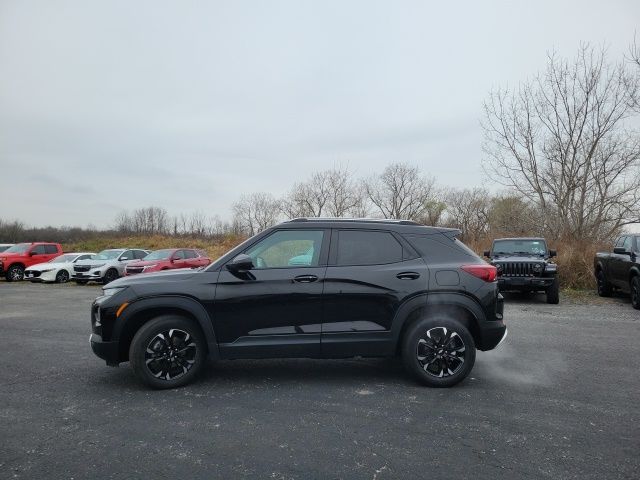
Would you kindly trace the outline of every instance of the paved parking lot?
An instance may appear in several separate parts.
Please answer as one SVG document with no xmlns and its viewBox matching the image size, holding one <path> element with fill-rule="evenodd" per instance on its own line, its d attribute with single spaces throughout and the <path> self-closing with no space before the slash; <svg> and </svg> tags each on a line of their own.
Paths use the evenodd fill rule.
<svg viewBox="0 0 640 480">
<path fill-rule="evenodd" d="M 505 310 L 510 335 L 497 351 L 479 354 L 471 378 L 451 390 L 422 388 L 404 373 L 398 361 L 361 359 L 334 361 L 298 360 L 230 361 L 213 364 L 196 384 L 174 391 L 149 391 L 137 383 L 127 365 L 110 369 L 90 352 L 87 312 L 98 287 L 14 284 L 0 283 L 0 385 L 0 478 L 230 478 L 379 479 L 402 478 L 638 478 L 640 474 L 640 374 L 640 315 L 623 298 L 588 305 L 565 302 L 559 306 L 547 305 L 537 298 L 510 298 Z"/>
</svg>

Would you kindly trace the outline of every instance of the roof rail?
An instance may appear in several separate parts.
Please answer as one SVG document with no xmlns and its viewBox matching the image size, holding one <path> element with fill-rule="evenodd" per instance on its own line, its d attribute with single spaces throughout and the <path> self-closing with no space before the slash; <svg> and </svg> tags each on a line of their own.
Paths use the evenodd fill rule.
<svg viewBox="0 0 640 480">
<path fill-rule="evenodd" d="M 298 217 L 300 218 L 295 218 L 285 222 L 285 223 L 302 222 L 325 222 L 329 221 L 342 222 L 375 223 L 383 223 L 407 225 L 423 225 L 418 222 L 410 220 L 388 219 L 364 218 L 352 218 L 330 217 Z"/>
</svg>

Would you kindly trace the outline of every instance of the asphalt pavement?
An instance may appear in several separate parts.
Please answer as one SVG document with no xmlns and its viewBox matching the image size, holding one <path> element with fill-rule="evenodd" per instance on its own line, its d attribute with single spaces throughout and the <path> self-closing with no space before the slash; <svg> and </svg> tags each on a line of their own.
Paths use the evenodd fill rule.
<svg viewBox="0 0 640 480">
<path fill-rule="evenodd" d="M 57 479 L 143 478 L 200 479 L 262 478 L 269 479 L 515 478 L 594 479 L 640 478 L 640 314 L 623 298 L 600 301 L 562 299 L 561 305 L 546 305 L 543 297 L 509 297 L 504 312 L 510 335 L 496 351 L 479 353 L 471 377 L 452 389 L 432 389 L 416 384 L 396 359 L 222 361 L 209 366 L 197 383 L 172 391 L 151 391 L 137 382 L 127 363 L 112 369 L 92 354 L 89 345 L 89 306 L 98 291 L 98 286 L 10 284 L 0 280 L 0 478 Z"/>
</svg>

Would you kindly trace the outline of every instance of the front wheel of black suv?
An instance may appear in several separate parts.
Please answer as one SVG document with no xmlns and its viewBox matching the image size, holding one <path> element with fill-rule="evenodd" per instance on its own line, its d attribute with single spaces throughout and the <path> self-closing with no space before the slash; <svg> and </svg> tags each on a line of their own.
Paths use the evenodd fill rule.
<svg viewBox="0 0 640 480">
<path fill-rule="evenodd" d="M 475 362 L 476 351 L 474 339 L 466 327 L 456 320 L 443 316 L 438 316 L 419 320 L 410 326 L 404 337 L 402 347 L 402 357 L 405 368 L 424 384 L 433 387 L 450 387 L 462 381 L 471 371 Z"/>
<path fill-rule="evenodd" d="M 640 276 L 635 275 L 632 279 L 630 283 L 631 300 L 632 308 L 640 310 Z"/>
<path fill-rule="evenodd" d="M 559 279 L 556 277 L 554 277 L 553 282 L 546 290 L 546 302 L 549 304 L 559 304 Z"/>
<path fill-rule="evenodd" d="M 167 389 L 182 386 L 192 381 L 200 371 L 205 361 L 206 349 L 204 337 L 199 327 L 192 321 L 184 317 L 173 315 L 163 315 L 155 318 L 142 326 L 135 335 L 130 346 L 129 359 L 134 372 L 139 379 L 153 388 L 160 389 Z"/>
</svg>

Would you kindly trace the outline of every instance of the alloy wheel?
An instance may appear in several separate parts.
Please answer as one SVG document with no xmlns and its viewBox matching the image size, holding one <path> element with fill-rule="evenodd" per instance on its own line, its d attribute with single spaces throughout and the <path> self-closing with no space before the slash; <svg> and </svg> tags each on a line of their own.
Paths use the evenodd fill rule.
<svg viewBox="0 0 640 480">
<path fill-rule="evenodd" d="M 65 270 L 61 270 L 56 276 L 56 282 L 59 283 L 65 283 L 69 281 L 69 273 Z"/>
<path fill-rule="evenodd" d="M 189 333 L 183 330 L 177 329 L 169 329 L 155 335 L 148 344 L 145 353 L 145 365 L 154 377 L 165 380 L 174 380 L 186 374 L 192 367 L 195 363 L 196 354 L 197 350 L 195 341 Z"/>
<path fill-rule="evenodd" d="M 461 336 L 454 331 L 445 327 L 435 327 L 426 331 L 424 335 L 417 341 L 416 355 L 418 362 L 425 372 L 432 376 L 440 378 L 447 377 L 454 375 L 462 368 L 465 361 L 464 357 L 465 353 L 465 344 Z"/>
<path fill-rule="evenodd" d="M 10 269 L 9 274 L 11 278 L 12 281 L 21 281 L 23 278 L 24 273 L 22 269 L 18 267 L 14 267 Z"/>
</svg>

